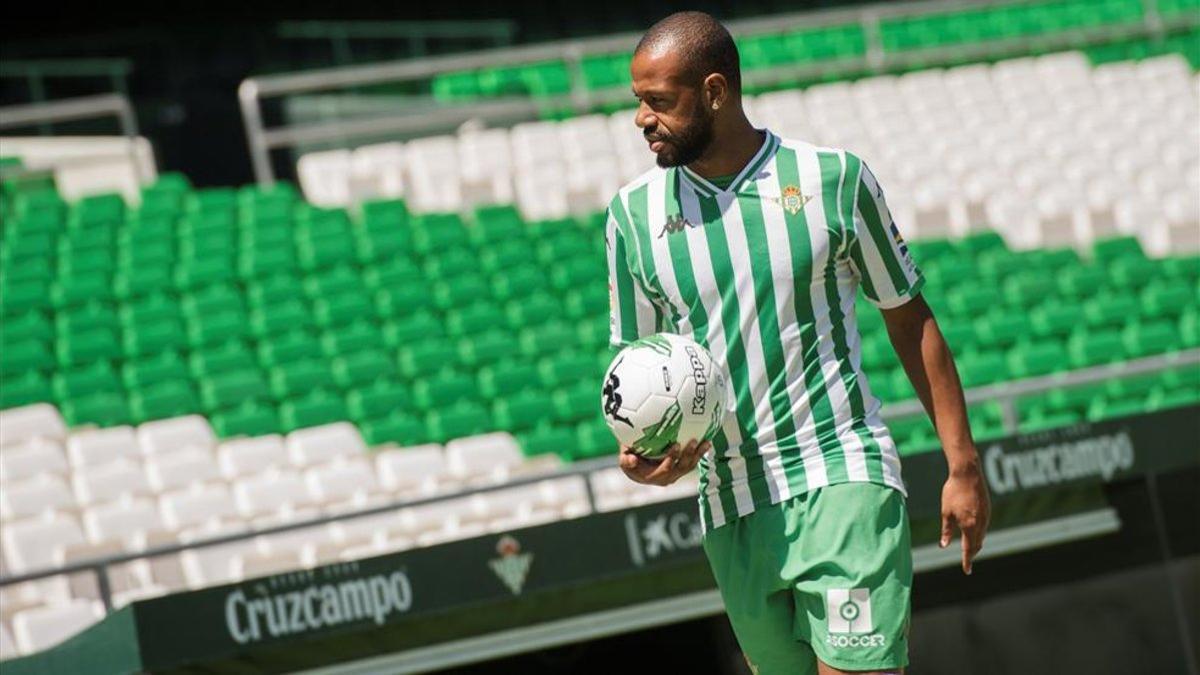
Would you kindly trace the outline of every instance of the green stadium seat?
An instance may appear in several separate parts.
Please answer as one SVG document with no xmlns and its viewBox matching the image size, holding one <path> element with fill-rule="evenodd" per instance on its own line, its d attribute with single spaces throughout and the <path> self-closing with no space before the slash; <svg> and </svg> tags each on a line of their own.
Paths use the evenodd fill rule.
<svg viewBox="0 0 1200 675">
<path fill-rule="evenodd" d="M 132 419 L 128 405 L 123 397 L 114 393 L 98 393 L 84 398 L 72 398 L 61 403 L 61 411 L 68 426 L 73 427 L 84 425 L 95 425 L 103 427 L 117 426 L 131 423 Z"/>
<path fill-rule="evenodd" d="M 1071 367 L 1076 368 L 1082 368 L 1122 360 L 1127 356 L 1121 332 L 1116 330 L 1100 330 L 1072 335 L 1067 342 L 1067 350 Z"/>
<path fill-rule="evenodd" d="M 262 374 L 257 370 L 246 369 L 202 377 L 199 381 L 200 399 L 204 409 L 209 412 L 234 408 L 248 401 L 264 401 L 270 398 L 271 392 Z"/>
<path fill-rule="evenodd" d="M 280 419 L 275 408 L 257 401 L 252 401 L 243 404 L 235 408 L 216 413 L 211 415 L 211 421 L 215 432 L 221 439 L 241 436 L 258 436 L 281 431 Z"/>
<path fill-rule="evenodd" d="M 301 329 L 297 329 L 289 332 L 276 335 L 269 340 L 265 340 L 258 343 L 257 348 L 258 359 L 261 364 L 268 367 L 273 367 L 300 360 L 321 358 L 324 354 L 320 342 L 311 334 Z"/>
<path fill-rule="evenodd" d="M 200 410 L 198 398 L 190 385 L 185 382 L 176 381 L 160 383 L 151 388 L 132 391 L 129 398 L 129 410 L 132 420 L 137 423 L 195 413 Z"/>
<path fill-rule="evenodd" d="M 377 326 L 364 318 L 353 322 L 326 330 L 320 341 L 323 353 L 328 357 L 350 355 L 363 350 L 384 350 L 386 345 L 383 333 Z"/>
<path fill-rule="evenodd" d="M 272 395 L 278 400 L 282 400 L 302 396 L 316 389 L 331 388 L 335 386 L 334 378 L 327 362 L 322 359 L 311 359 L 279 364 L 268 370 L 268 378 Z M 279 411 L 287 422 L 282 405 Z"/>
<path fill-rule="evenodd" d="M 1011 376 L 1017 378 L 1033 377 L 1063 370 L 1067 363 L 1067 354 L 1063 346 L 1055 342 L 1044 342 L 1037 344 L 1014 347 L 1008 351 L 1007 362 Z"/>
<path fill-rule="evenodd" d="M 473 377 L 457 372 L 450 371 L 439 373 L 423 379 L 416 380 L 412 385 L 413 400 L 418 410 L 428 412 L 447 407 L 462 401 L 470 401 L 478 398 L 478 391 Z"/>
<path fill-rule="evenodd" d="M 543 425 L 530 432 L 517 436 L 525 456 L 536 456 L 546 454 L 563 454 L 569 456 L 578 441 L 575 435 L 567 427 Z"/>
<path fill-rule="evenodd" d="M 151 387 L 163 382 L 186 380 L 190 375 L 186 364 L 177 352 L 161 352 L 156 354 L 135 360 L 126 360 L 121 367 L 121 374 L 125 387 L 132 390 Z"/>
<path fill-rule="evenodd" d="M 110 329 L 99 328 L 61 335 L 56 345 L 58 363 L 65 367 L 79 366 L 100 361 L 109 361 L 121 357 L 122 351 L 116 332 Z"/>
<path fill-rule="evenodd" d="M 504 325 L 505 317 L 504 313 L 491 302 L 481 302 L 447 312 L 445 321 L 448 332 L 451 336 L 473 336 L 488 332 Z"/>
<path fill-rule="evenodd" d="M 382 326 L 382 331 L 385 344 L 391 349 L 401 349 L 430 338 L 437 338 L 444 335 L 445 330 L 441 321 L 428 311 L 420 311 L 401 319 L 384 322 Z"/>
<path fill-rule="evenodd" d="M 976 320 L 974 325 L 977 342 L 982 348 L 991 349 L 1002 349 L 1010 347 L 1020 340 L 1027 338 L 1033 333 L 1032 321 L 1027 313 L 1017 311 L 1006 310 L 995 311 Z"/>
<path fill-rule="evenodd" d="M 581 423 L 575 429 L 575 440 L 576 444 L 573 448 L 569 447 L 559 453 L 571 460 L 599 457 L 616 453 L 618 446 L 612 432 L 604 422 L 600 420 Z"/>
<path fill-rule="evenodd" d="M 370 288 L 375 291 L 396 289 L 414 285 L 425 285 L 427 281 L 423 274 L 409 259 L 401 257 L 390 260 L 367 269 L 364 275 L 364 279 Z"/>
<path fill-rule="evenodd" d="M 408 389 L 392 379 L 383 378 L 376 380 L 367 386 L 360 386 L 349 391 L 346 397 L 347 405 L 351 418 L 361 423 L 367 420 L 376 420 L 392 415 L 393 413 L 411 410 L 412 399 Z"/>
<path fill-rule="evenodd" d="M 56 362 L 49 342 L 36 339 L 26 339 L 18 341 L 9 341 L 5 335 L 5 341 L 0 344 L 0 374 L 6 379 L 12 376 L 17 376 L 30 371 L 52 371 Z"/>
<path fill-rule="evenodd" d="M 531 327 L 521 331 L 519 335 L 518 343 L 521 354 L 531 358 L 536 358 L 557 351 L 565 345 L 572 345 L 574 338 L 574 331 L 569 323 L 563 322 L 550 322 L 539 326 Z"/>
<path fill-rule="evenodd" d="M 518 350 L 510 334 L 500 330 L 494 330 L 460 340 L 458 344 L 459 355 L 461 363 L 472 368 L 479 368 L 517 355 Z"/>
<path fill-rule="evenodd" d="M 520 330 L 530 326 L 534 326 L 561 318 L 564 312 L 561 301 L 547 293 L 537 293 L 522 300 L 509 302 L 505 307 L 505 313 L 509 329 Z"/>
<path fill-rule="evenodd" d="M 1139 241 L 1134 235 L 1116 237 L 1095 241 L 1092 246 L 1092 254 L 1096 261 L 1109 263 L 1124 259 L 1144 259 L 1145 255 Z"/>
<path fill-rule="evenodd" d="M 31 371 L 25 371 L 20 374 L 11 376 L 5 375 L 4 383 L 0 390 L 0 409 L 4 409 L 43 402 L 49 402 L 53 400 L 53 394 L 49 378 L 42 373 Z"/>
<path fill-rule="evenodd" d="M 229 341 L 200 350 L 191 352 L 188 360 L 190 369 L 194 377 L 199 378 L 233 372 L 257 369 L 257 360 L 251 351 L 241 342 Z"/>
<path fill-rule="evenodd" d="M 396 413 L 360 425 L 360 430 L 366 442 L 370 445 L 394 444 L 402 446 L 413 446 L 427 441 L 427 434 L 424 423 L 415 417 L 401 413 Z"/>
<path fill-rule="evenodd" d="M 313 301 L 313 315 L 317 325 L 326 328 L 330 328 L 358 320 L 365 319 L 369 320 L 374 318 L 375 314 L 374 306 L 369 297 L 362 293 L 346 293 L 337 296 L 321 298 Z"/>
<path fill-rule="evenodd" d="M 465 307 L 481 300 L 487 300 L 490 296 L 490 287 L 483 277 L 468 274 L 464 274 L 456 278 L 436 283 L 433 287 L 433 295 L 435 306 L 444 311 L 449 309 Z"/>
<path fill-rule="evenodd" d="M 458 365 L 458 354 L 455 346 L 444 341 L 434 340 L 407 345 L 399 348 L 399 362 L 401 373 L 408 378 L 426 377 L 447 369 L 454 370 Z"/>
<path fill-rule="evenodd" d="M 402 285 L 392 289 L 380 289 L 373 294 L 375 309 L 377 316 L 383 319 L 401 320 L 415 312 L 433 308 L 433 299 L 427 289 L 416 285 Z"/>
<path fill-rule="evenodd" d="M 306 305 L 298 300 L 290 300 L 268 307 L 252 309 L 249 315 L 249 325 L 251 334 L 261 340 L 276 335 L 298 329 L 308 328 L 313 325 L 312 317 Z"/>
<path fill-rule="evenodd" d="M 549 282 L 542 270 L 534 267 L 528 267 L 501 271 L 493 276 L 493 289 L 496 299 L 505 302 L 518 299 L 525 298 L 549 287 Z"/>
<path fill-rule="evenodd" d="M 1084 316 L 1089 328 L 1121 327 L 1132 317 L 1138 316 L 1139 304 L 1137 297 L 1129 293 L 1109 293 L 1097 296 L 1083 303 Z"/>
<path fill-rule="evenodd" d="M 595 367 L 595 359 L 586 354 L 577 352 L 565 352 L 552 357 L 542 359 L 538 364 L 538 372 L 541 384 L 548 389 L 555 389 L 583 381 L 595 388 L 595 384 L 599 382 L 602 374 Z"/>
<path fill-rule="evenodd" d="M 37 312 L 30 312 L 23 314 L 3 318 L 3 343 L 16 342 L 27 339 L 42 341 L 48 341 L 54 337 L 54 327 L 44 314 Z M 0 359 L 4 355 L 0 353 Z"/>
<path fill-rule="evenodd" d="M 435 442 L 444 443 L 448 440 L 487 432 L 493 429 L 493 422 L 488 411 L 479 404 L 465 401 L 450 407 L 436 409 L 426 415 L 426 427 L 429 438 Z"/>
<path fill-rule="evenodd" d="M 1149 318 L 1173 318 L 1179 316 L 1189 304 L 1196 304 L 1197 300 L 1195 293 L 1186 282 L 1178 281 L 1167 281 L 1148 284 L 1140 293 L 1141 308 L 1141 316 Z"/>
<path fill-rule="evenodd" d="M 551 411 L 545 394 L 539 391 L 527 390 L 513 393 L 509 395 L 503 395 L 495 400 L 492 405 L 493 418 L 499 427 L 517 433 L 529 430 L 546 421 Z"/>
<path fill-rule="evenodd" d="M 1177 349 L 1180 344 L 1180 336 L 1174 324 L 1166 319 L 1157 321 L 1133 322 L 1125 329 L 1122 335 L 1124 350 L 1129 356 L 1139 357 L 1168 352 Z"/>
<path fill-rule="evenodd" d="M 123 353 L 125 358 L 137 358 L 150 356 L 163 352 L 174 352 L 184 348 L 188 343 L 187 335 L 181 322 L 169 319 L 128 327 L 122 335 Z"/>
<path fill-rule="evenodd" d="M 505 398 L 514 394 L 519 391 L 537 389 L 538 375 L 536 365 L 520 360 L 507 360 L 479 370 L 477 380 L 480 394 L 487 399 Z"/>
<path fill-rule="evenodd" d="M 598 383 L 599 377 L 573 383 L 569 386 L 556 390 L 551 398 L 552 407 L 557 421 L 570 423 L 590 419 L 600 419 L 600 399 Z"/>
<path fill-rule="evenodd" d="M 1081 266 L 1065 269 L 1056 276 L 1059 292 L 1067 298 L 1086 298 L 1091 297 L 1102 291 L 1108 282 L 1108 276 L 1105 270 L 1095 265 L 1081 265 Z"/>
<path fill-rule="evenodd" d="M 97 362 L 80 368 L 62 369 L 54 373 L 52 380 L 55 396 L 58 401 L 63 401 L 88 397 L 94 394 L 121 390 L 121 385 L 111 365 L 103 362 Z"/>
<path fill-rule="evenodd" d="M 289 432 L 298 429 L 333 423 L 347 419 L 348 415 L 344 399 L 319 390 L 297 398 L 286 400 L 279 405 L 279 419 L 281 428 Z"/>
</svg>

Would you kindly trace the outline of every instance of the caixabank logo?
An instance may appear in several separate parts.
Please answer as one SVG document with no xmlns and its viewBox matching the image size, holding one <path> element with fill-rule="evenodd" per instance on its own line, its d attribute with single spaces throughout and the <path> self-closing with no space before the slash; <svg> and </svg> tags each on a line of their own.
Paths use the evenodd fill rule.
<svg viewBox="0 0 1200 675">
<path fill-rule="evenodd" d="M 827 589 L 827 631 L 826 642 L 829 646 L 837 648 L 860 647 L 876 647 L 885 645 L 885 636 L 874 632 L 869 588 L 855 588 L 853 589 Z"/>
</svg>

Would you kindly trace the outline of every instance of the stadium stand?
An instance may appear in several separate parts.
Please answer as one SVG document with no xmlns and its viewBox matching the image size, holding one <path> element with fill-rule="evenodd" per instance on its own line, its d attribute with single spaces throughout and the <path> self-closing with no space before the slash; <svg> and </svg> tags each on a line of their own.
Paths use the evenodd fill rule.
<svg viewBox="0 0 1200 675">
<path fill-rule="evenodd" d="M 610 454 L 613 440 L 598 413 L 596 385 L 609 357 L 601 209 L 619 185 L 646 169 L 648 157 L 628 110 L 306 155 L 297 162 L 302 195 L 291 185 L 195 190 L 181 174 L 163 174 L 133 195 L 69 193 L 44 183 L 4 183 L 0 251 L 0 377 L 0 537 L 3 574 L 17 574 L 166 543 L 185 542 L 538 476 L 562 463 Z M 930 281 L 928 291 L 969 389 L 1200 347 L 1200 154 L 1200 57 L 1194 31 L 1163 42 L 1117 41 L 1087 50 L 818 84 L 756 95 L 746 103 L 753 120 L 785 136 L 854 148 L 876 171 Z M 663 490 L 636 486 L 613 469 L 554 479 L 119 565 L 109 571 L 114 605 L 184 590 L 455 540 L 589 514 L 589 490 L 599 512 L 692 495 L 694 481 Z M 909 51 L 1143 21 L 1142 1 L 1028 3 L 889 21 L 879 27 L 886 50 Z M 1200 373 L 1189 367 L 1069 388 L 1053 388 L 1017 401 L 1019 429 L 1032 431 L 1200 402 Z M 102 617 L 100 588 L 76 574 L 1 587 L 0 657 L 28 654 L 56 643 Z M 741 44 L 746 69 L 862 56 L 866 46 L 859 25 L 749 38 Z M 433 87 L 443 100 L 563 93 L 567 82 L 561 63 L 444 74 Z M 876 393 L 887 402 L 914 397 L 874 311 L 860 304 L 861 352 Z M 902 454 L 917 455 L 936 448 L 936 436 L 924 416 L 891 421 Z M 628 54 L 586 59 L 589 87 L 624 86 Z M 1006 434 L 1002 409 L 985 402 L 970 411 L 977 439 Z M 1197 6 L 1185 0 L 1161 0 L 1156 7 L 1165 17 Z"/>
</svg>

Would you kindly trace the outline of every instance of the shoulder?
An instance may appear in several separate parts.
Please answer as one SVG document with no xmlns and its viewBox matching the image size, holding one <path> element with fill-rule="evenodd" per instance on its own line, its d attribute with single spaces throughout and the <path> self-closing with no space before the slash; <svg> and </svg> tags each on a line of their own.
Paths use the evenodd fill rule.
<svg viewBox="0 0 1200 675">
<path fill-rule="evenodd" d="M 630 194 L 659 180 L 664 180 L 667 174 L 667 170 L 657 166 L 653 167 L 642 173 L 619 188 L 610 205 L 618 201 L 627 204 Z"/>
</svg>

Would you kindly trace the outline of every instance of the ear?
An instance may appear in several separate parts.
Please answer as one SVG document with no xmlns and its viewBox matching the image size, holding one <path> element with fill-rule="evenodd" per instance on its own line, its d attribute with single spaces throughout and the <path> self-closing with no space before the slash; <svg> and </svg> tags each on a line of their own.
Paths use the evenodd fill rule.
<svg viewBox="0 0 1200 675">
<path fill-rule="evenodd" d="M 724 75 L 717 73 L 712 73 L 705 78 L 702 86 L 704 94 L 705 104 L 709 109 L 714 109 L 714 105 L 718 108 L 726 105 L 729 101 L 729 92 L 728 83 Z"/>
</svg>

